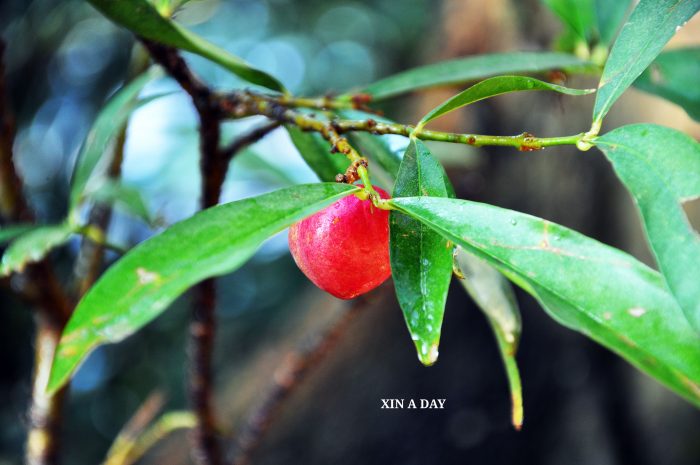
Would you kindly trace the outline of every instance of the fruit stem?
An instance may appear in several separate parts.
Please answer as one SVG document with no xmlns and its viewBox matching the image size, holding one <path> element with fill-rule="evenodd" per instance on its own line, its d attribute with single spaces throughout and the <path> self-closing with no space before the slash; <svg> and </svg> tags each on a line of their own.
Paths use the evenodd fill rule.
<svg viewBox="0 0 700 465">
<path fill-rule="evenodd" d="M 359 177 L 364 186 L 363 189 L 364 198 L 357 196 L 363 200 L 369 198 L 375 207 L 385 210 L 393 210 L 394 208 L 389 204 L 387 200 L 381 198 L 378 192 L 374 188 L 371 182 L 367 168 L 363 164 L 357 167 L 357 172 Z"/>
</svg>

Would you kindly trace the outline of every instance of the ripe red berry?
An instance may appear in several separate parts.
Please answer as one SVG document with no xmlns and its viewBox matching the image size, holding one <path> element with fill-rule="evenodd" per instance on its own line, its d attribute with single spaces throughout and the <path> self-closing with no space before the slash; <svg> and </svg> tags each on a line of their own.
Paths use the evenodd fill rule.
<svg viewBox="0 0 700 465">
<path fill-rule="evenodd" d="M 289 232 L 289 244 L 291 252 L 298 266 L 307 277 L 320 288 L 341 299 L 351 299 L 372 290 L 386 280 L 391 274 L 389 251 L 389 212 L 375 207 L 369 200 L 363 201 L 351 194 L 307 218 L 291 226 Z M 381 198 L 388 199 L 389 195 L 381 189 L 375 187 Z"/>
</svg>

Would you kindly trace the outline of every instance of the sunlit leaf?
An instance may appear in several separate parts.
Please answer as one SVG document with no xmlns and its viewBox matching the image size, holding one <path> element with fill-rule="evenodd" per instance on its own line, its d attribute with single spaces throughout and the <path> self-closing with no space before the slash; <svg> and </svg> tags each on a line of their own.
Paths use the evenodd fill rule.
<svg viewBox="0 0 700 465">
<path fill-rule="evenodd" d="M 417 129 L 431 121 L 445 114 L 467 105 L 487 98 L 512 92 L 521 91 L 548 90 L 570 95 L 585 95 L 595 91 L 591 89 L 572 89 L 538 80 L 530 77 L 520 76 L 497 76 L 480 82 L 472 86 L 444 102 L 425 115 L 417 125 Z"/>
<path fill-rule="evenodd" d="M 266 73 L 254 68 L 242 59 L 211 43 L 184 28 L 175 22 L 161 15 L 153 5 L 146 0 L 89 0 L 91 4 L 107 17 L 116 23 L 127 28 L 139 36 L 197 54 L 222 66 L 248 82 L 278 91 L 284 91 L 284 87 L 278 80 Z"/>
<path fill-rule="evenodd" d="M 145 325 L 165 310 L 171 302 L 193 285 L 205 279 L 231 272 L 246 262 L 266 239 L 297 221 L 358 190 L 355 186 L 329 183 L 301 185 L 275 191 L 271 193 L 210 208 L 172 226 L 162 233 L 147 240 L 135 247 L 109 268 L 78 304 L 62 335 L 55 357 L 47 389 L 53 392 L 65 383 L 86 355 L 100 344 L 120 341 Z"/>
<path fill-rule="evenodd" d="M 700 333 L 700 234 L 694 230 L 684 212 L 683 202 L 700 197 L 700 144 L 685 134 L 672 129 L 650 124 L 639 124 L 619 128 L 596 139 L 595 143 L 612 163 L 616 173 L 635 199 L 643 220 L 647 237 L 657 262 L 668 285 L 693 327 Z"/>
<path fill-rule="evenodd" d="M 154 67 L 133 80 L 112 96 L 97 116 L 82 146 L 78 156 L 71 181 L 70 198 L 70 205 L 72 210 L 78 205 L 90 179 L 98 165 L 106 166 L 113 153 L 108 149 L 111 141 L 124 125 L 134 110 L 160 96 L 157 95 L 139 100 L 138 95 L 147 84 L 162 75 L 162 70 Z"/>
<path fill-rule="evenodd" d="M 310 168 L 314 171 L 321 181 L 330 182 L 334 181 L 337 174 L 344 174 L 349 165 L 349 161 L 343 153 L 331 153 L 331 145 L 322 136 L 317 133 L 305 132 L 293 125 L 285 125 L 292 141 L 302 157 Z"/>
<path fill-rule="evenodd" d="M 0 264 L 0 276 L 5 276 L 15 272 L 21 272 L 27 264 L 40 261 L 53 249 L 67 242 L 70 236 L 74 231 L 74 227 L 66 223 L 57 225 L 36 227 L 18 236 L 9 246 L 3 255 Z"/>
<path fill-rule="evenodd" d="M 662 276 L 627 254 L 566 228 L 532 216 L 493 206 L 462 200 L 418 197 L 394 199 L 390 201 L 395 207 L 430 226 L 449 240 L 486 260 L 522 288 L 536 297 L 551 316 L 564 325 L 581 332 L 617 353 L 639 368 L 694 404 L 700 407 L 700 338 L 689 324 L 674 298 L 668 291 Z"/>
<path fill-rule="evenodd" d="M 700 121 L 700 86 L 698 82 L 700 78 L 700 47 L 690 47 L 661 53 L 657 58 L 642 74 L 634 83 L 634 87 L 666 99 L 682 107 L 695 121 Z"/>
<path fill-rule="evenodd" d="M 700 8 L 700 0 L 641 0 L 621 30 L 610 53 L 600 81 L 593 113 L 594 126 L 599 126 L 614 103 L 620 96 L 640 75 L 655 58 L 678 29 L 688 21 Z"/>
<path fill-rule="evenodd" d="M 405 93 L 431 87 L 462 84 L 492 76 L 503 74 L 533 73 L 560 69 L 585 71 L 595 69 L 594 65 L 569 54 L 548 52 L 518 52 L 508 53 L 471 56 L 449 61 L 445 61 L 411 69 L 388 77 L 374 83 L 358 91 L 371 95 L 375 101 L 384 99 Z"/>
<path fill-rule="evenodd" d="M 440 335 L 446 299 L 452 272 L 452 249 L 444 238 L 420 222 L 403 214 L 392 211 L 390 217 L 390 252 L 392 273 L 397 297 L 411 336 L 417 348 L 419 360 L 426 365 L 432 365 L 437 360 Z M 446 179 L 443 168 L 420 140 L 412 139 L 403 158 L 392 196 L 397 197 L 421 196 L 447 197 Z"/>
</svg>

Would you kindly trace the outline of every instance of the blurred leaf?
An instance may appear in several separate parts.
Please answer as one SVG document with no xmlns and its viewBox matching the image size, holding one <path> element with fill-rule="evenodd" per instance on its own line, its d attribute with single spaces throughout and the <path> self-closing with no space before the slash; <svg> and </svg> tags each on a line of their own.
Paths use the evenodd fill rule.
<svg viewBox="0 0 700 465">
<path fill-rule="evenodd" d="M 607 45 L 612 44 L 615 35 L 620 28 L 625 15 L 630 7 L 631 0 L 595 0 L 595 12 L 599 37 L 602 42 Z"/>
<path fill-rule="evenodd" d="M 205 279 L 229 273 L 244 264 L 266 239 L 305 217 L 358 190 L 355 186 L 329 183 L 300 185 L 258 196 L 210 208 L 172 226 L 163 232 L 139 244 L 108 269 L 79 303 L 65 328 L 56 353 L 47 389 L 53 392 L 65 383 L 86 355 L 101 343 L 120 341 L 138 330 L 165 310 L 171 302 L 193 285 Z"/>
<path fill-rule="evenodd" d="M 112 139 L 126 123 L 133 111 L 160 96 L 158 95 L 138 100 L 137 98 L 142 89 L 150 82 L 163 75 L 161 69 L 154 67 L 137 77 L 114 94 L 101 110 L 94 122 L 84 142 L 78 155 L 71 182 L 70 197 L 70 206 L 71 210 L 77 207 L 86 188 L 89 180 L 100 162 L 105 166 L 108 161 L 104 157 L 112 156 L 111 151 L 107 150 Z"/>
<path fill-rule="evenodd" d="M 412 217 L 420 220 L 456 244 L 486 260 L 518 285 L 538 299 L 548 313 L 560 323 L 581 332 L 617 353 L 694 404 L 700 407 L 700 340 L 667 288 L 660 275 L 624 252 L 605 245 L 569 229 L 529 215 L 493 206 L 463 200 L 419 197 L 391 199 L 390 203 Z"/>
<path fill-rule="evenodd" d="M 589 42 L 595 34 L 596 27 L 594 5 L 594 0 L 541 0 L 546 5 L 573 31 L 584 41 Z M 614 3 L 616 0 L 608 0 L 608 2 Z"/>
<path fill-rule="evenodd" d="M 570 95 L 586 95 L 595 91 L 592 89 L 573 89 L 544 82 L 533 78 L 522 76 L 497 76 L 480 82 L 472 86 L 449 99 L 438 106 L 425 115 L 418 124 L 416 130 L 433 120 L 456 109 L 487 98 L 507 93 L 518 91 L 550 90 Z"/>
<path fill-rule="evenodd" d="M 112 179 L 107 179 L 94 191 L 87 193 L 88 197 L 97 202 L 109 204 L 118 204 L 129 213 L 141 219 L 149 225 L 154 225 L 155 219 L 148 209 L 139 190 Z"/>
<path fill-rule="evenodd" d="M 318 133 L 305 132 L 293 125 L 285 125 L 290 137 L 300 154 L 307 164 L 317 175 L 321 181 L 330 182 L 334 182 L 336 174 L 345 173 L 350 163 L 343 153 L 330 153 L 331 145 Z"/>
<path fill-rule="evenodd" d="M 647 237 L 657 262 L 669 288 L 685 313 L 692 326 L 700 333 L 700 235 L 693 228 L 684 212 L 683 202 L 700 197 L 700 144 L 685 134 L 672 129 L 650 124 L 638 124 L 619 128 L 596 139 L 595 143 L 612 163 L 616 173 L 635 199 L 643 220 Z"/>
<path fill-rule="evenodd" d="M 678 49 L 661 53 L 657 58 L 640 76 L 634 83 L 634 87 L 659 96 L 679 105 L 696 121 L 700 121 L 700 87 L 698 83 L 700 76 L 700 46 L 690 48 Z"/>
<path fill-rule="evenodd" d="M 276 164 L 270 162 L 260 154 L 249 148 L 236 155 L 231 162 L 235 165 L 234 172 L 239 167 L 253 172 L 252 177 L 257 180 L 262 180 L 271 183 L 279 184 L 285 187 L 297 183 L 294 177 L 289 171 Z"/>
<path fill-rule="evenodd" d="M 370 94 L 374 101 L 381 100 L 401 94 L 431 87 L 462 84 L 494 75 L 512 73 L 530 73 L 562 69 L 581 71 L 595 69 L 594 65 L 569 54 L 548 52 L 519 52 L 515 53 L 492 54 L 472 56 L 449 61 L 445 61 L 411 69 L 383 79 L 368 86 L 358 92 Z"/>
<path fill-rule="evenodd" d="M 700 0 L 641 0 L 621 30 L 613 46 L 607 61 L 600 81 L 593 113 L 593 124 L 598 127 L 613 104 L 628 87 L 632 84 L 657 56 L 679 27 L 685 24 L 700 8 Z"/>
<path fill-rule="evenodd" d="M 36 228 L 36 226 L 29 224 L 21 224 L 17 225 L 13 225 L 0 227 L 0 246 L 14 239 L 18 236 L 24 233 Z"/>
<path fill-rule="evenodd" d="M 523 422 L 523 407 L 521 381 L 517 363 L 515 357 L 521 333 L 521 315 L 511 285 L 500 273 L 485 261 L 457 247 L 456 261 L 464 277 L 459 281 L 466 291 L 485 315 L 494 332 L 505 367 L 511 392 L 512 408 L 512 422 L 514 427 L 519 430 Z"/>
<path fill-rule="evenodd" d="M 28 263 L 37 262 L 44 258 L 52 249 L 61 245 L 67 242 L 70 236 L 74 231 L 74 227 L 65 222 L 61 224 L 49 226 L 39 226 L 21 235 L 11 243 L 4 253 L 0 266 L 0 276 L 6 276 L 14 272 L 21 272 Z"/>
<path fill-rule="evenodd" d="M 393 211 L 390 215 L 390 253 L 392 273 L 397 297 L 402 310 L 411 336 L 417 348 L 419 361 L 426 365 L 432 365 L 437 360 L 440 335 L 446 299 L 452 272 L 452 249 L 444 238 L 420 222 L 406 215 Z M 392 196 L 396 197 L 413 196 L 424 196 L 447 197 L 444 169 L 420 140 L 412 139 L 403 158 Z"/>
<path fill-rule="evenodd" d="M 108 18 L 139 36 L 199 55 L 212 61 L 222 66 L 248 82 L 281 92 L 285 90 L 282 84 L 278 80 L 266 73 L 256 69 L 240 58 L 211 43 L 182 27 L 175 22 L 162 16 L 153 5 L 146 0 L 89 0 L 92 5 Z"/>
</svg>

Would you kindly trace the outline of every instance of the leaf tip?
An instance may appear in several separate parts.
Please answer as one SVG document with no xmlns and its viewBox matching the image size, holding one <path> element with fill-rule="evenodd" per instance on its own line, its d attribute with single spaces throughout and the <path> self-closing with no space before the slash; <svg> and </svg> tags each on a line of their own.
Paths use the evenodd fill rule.
<svg viewBox="0 0 700 465">
<path fill-rule="evenodd" d="M 430 345 L 426 342 L 420 343 L 416 342 L 416 346 L 418 350 L 418 358 L 421 363 L 425 366 L 431 366 L 435 364 L 437 360 L 439 355 L 438 346 L 438 341 Z"/>
</svg>

